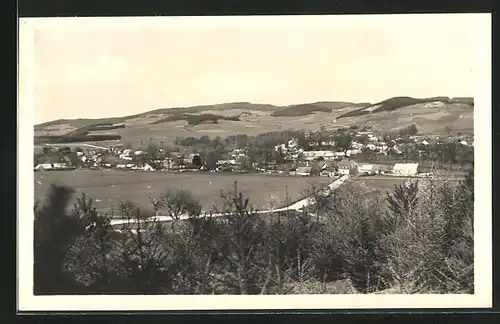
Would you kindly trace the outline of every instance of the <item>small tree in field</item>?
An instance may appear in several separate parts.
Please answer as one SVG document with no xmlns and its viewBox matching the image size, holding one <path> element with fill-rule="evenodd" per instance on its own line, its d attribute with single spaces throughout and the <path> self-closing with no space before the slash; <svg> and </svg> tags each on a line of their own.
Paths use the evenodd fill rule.
<svg viewBox="0 0 500 324">
<path fill-rule="evenodd" d="M 269 275 L 269 259 L 266 257 L 268 250 L 264 244 L 264 223 L 255 210 L 249 203 L 249 199 L 244 197 L 242 193 L 238 191 L 236 181 L 234 187 L 234 191 L 225 192 L 221 190 L 222 207 L 221 211 L 224 215 L 221 229 L 221 241 L 215 242 L 216 252 L 219 258 L 222 258 L 223 276 L 224 284 L 239 294 L 254 294 L 262 292 L 268 283 L 266 279 Z"/>
</svg>

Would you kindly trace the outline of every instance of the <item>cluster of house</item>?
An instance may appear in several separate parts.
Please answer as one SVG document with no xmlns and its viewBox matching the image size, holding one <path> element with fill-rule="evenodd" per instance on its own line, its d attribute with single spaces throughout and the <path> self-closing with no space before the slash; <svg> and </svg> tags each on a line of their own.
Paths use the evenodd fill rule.
<svg viewBox="0 0 500 324">
<path fill-rule="evenodd" d="M 61 153 L 59 150 L 52 150 L 41 156 L 35 164 L 35 171 L 50 171 L 75 169 L 75 166 L 92 169 L 101 168 L 128 170 L 155 171 L 157 170 L 180 171 L 195 171 L 207 169 L 204 165 L 198 166 L 193 165 L 193 160 L 196 154 L 182 154 L 178 152 L 170 152 L 168 154 L 161 149 L 151 155 L 142 150 L 124 149 L 117 147 L 105 147 L 87 146 L 83 145 L 77 151 Z"/>
<path fill-rule="evenodd" d="M 371 132 L 357 132 L 356 136 L 347 150 L 341 151 L 335 151 L 336 142 L 332 139 L 319 142 L 311 140 L 311 136 L 306 136 L 309 140 L 309 145 L 312 149 L 307 151 L 302 148 L 296 138 L 290 139 L 286 143 L 275 146 L 275 150 L 283 154 L 285 162 L 280 166 L 270 161 L 264 168 L 254 163 L 250 167 L 256 171 L 304 176 L 315 174 L 330 176 L 346 174 L 396 174 L 413 175 L 417 174 L 418 164 L 414 163 L 399 163 L 394 165 L 370 164 L 364 164 L 358 165 L 352 158 L 367 148 L 374 151 L 378 154 L 386 154 L 391 150 L 397 153 L 402 153 L 401 149 L 406 145 L 430 145 L 431 141 L 437 143 L 448 140 L 458 140 L 461 145 L 473 146 L 473 138 L 442 139 L 437 136 L 433 138 L 420 136 L 409 136 L 404 139 L 396 138 L 389 144 L 383 141 L 381 137 Z M 62 170 L 73 169 L 76 165 L 89 168 L 112 168 L 116 169 L 152 171 L 161 170 L 181 172 L 205 170 L 208 168 L 202 163 L 194 163 L 196 155 L 176 152 L 165 152 L 161 149 L 151 155 L 142 150 L 125 149 L 119 146 L 111 147 L 101 147 L 83 144 L 79 149 L 61 154 L 53 150 L 39 159 L 35 166 L 35 171 L 48 170 Z M 217 160 L 217 166 L 214 171 L 236 171 L 243 168 L 241 161 L 246 160 L 247 154 L 246 150 L 236 148 L 226 154 L 225 158 Z M 318 147 L 331 148 L 331 150 L 313 150 Z M 360 140 L 360 136 L 364 136 L 364 140 Z"/>
<path fill-rule="evenodd" d="M 142 151 L 136 151 L 128 149 L 123 150 L 112 147 L 98 147 L 91 145 L 82 145 L 82 148 L 75 151 L 62 152 L 56 149 L 52 149 L 45 153 L 38 160 L 35 166 L 35 171 L 43 171 L 62 170 L 75 169 L 75 166 L 80 166 L 90 168 L 105 167 L 103 168 L 139 169 L 152 170 L 148 163 L 144 163 L 146 154 Z"/>
<path fill-rule="evenodd" d="M 368 149 L 377 153 L 386 155 L 391 151 L 397 154 L 402 154 L 404 147 L 413 145 L 428 146 L 432 142 L 438 144 L 442 144 L 446 142 L 455 141 L 461 145 L 472 147 L 474 146 L 474 141 L 472 137 L 465 137 L 461 136 L 454 138 L 451 135 L 444 139 L 439 136 L 433 136 L 413 135 L 406 138 L 398 137 L 390 140 L 390 143 L 385 142 L 380 136 L 376 135 L 372 132 L 364 131 L 366 132 L 357 132 L 355 137 L 351 143 L 350 147 L 346 150 L 341 152 L 332 150 L 310 150 L 306 151 L 300 147 L 298 141 L 295 139 L 290 140 L 286 143 L 275 146 L 275 150 L 280 151 L 285 154 L 285 158 L 291 160 L 296 160 L 300 155 L 307 161 L 311 161 L 319 159 L 340 159 L 347 157 L 354 156 L 361 153 L 364 148 Z M 319 146 L 335 148 L 336 144 L 334 140 L 330 140 L 318 142 L 310 140 L 308 144 L 312 149 Z M 367 141 L 363 141 L 364 145 L 359 139 L 363 136 L 366 136 Z"/>
<path fill-rule="evenodd" d="M 375 164 L 359 163 L 349 158 L 345 158 L 340 161 L 324 161 L 317 166 L 315 171 L 314 167 L 308 166 L 302 166 L 297 168 L 289 173 L 290 175 L 303 176 L 310 176 L 315 174 L 315 173 L 321 176 L 332 177 L 347 175 L 355 176 L 372 175 L 384 175 L 409 177 L 430 175 L 429 174 L 419 173 L 419 163 L 406 163 L 384 164 Z"/>
</svg>

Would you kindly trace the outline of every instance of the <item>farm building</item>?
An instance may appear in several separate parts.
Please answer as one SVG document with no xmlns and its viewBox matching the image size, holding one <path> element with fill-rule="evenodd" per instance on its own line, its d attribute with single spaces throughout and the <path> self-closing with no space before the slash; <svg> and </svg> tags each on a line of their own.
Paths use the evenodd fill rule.
<svg viewBox="0 0 500 324">
<path fill-rule="evenodd" d="M 311 173 L 312 167 L 298 167 L 295 174 L 298 176 L 309 176 Z"/>
<path fill-rule="evenodd" d="M 52 169 L 52 164 L 48 163 L 41 163 L 35 166 L 35 171 L 39 171 L 50 170 Z"/>
<path fill-rule="evenodd" d="M 418 168 L 419 164 L 417 163 L 396 163 L 393 168 L 393 172 L 395 175 L 408 176 L 413 176 L 417 175 L 418 171 Z"/>
<path fill-rule="evenodd" d="M 217 161 L 217 165 L 233 165 L 233 166 L 237 164 L 237 161 L 234 159 L 222 159 Z"/>
<path fill-rule="evenodd" d="M 388 173 L 393 171 L 393 165 L 379 164 L 374 164 L 374 169 L 376 174 L 383 174 Z"/>
<path fill-rule="evenodd" d="M 340 152 L 336 151 L 335 153 L 334 151 L 334 159 L 338 159 L 345 158 L 346 154 L 345 152 Z"/>
<path fill-rule="evenodd" d="M 292 139 L 288 141 L 287 144 L 289 148 L 294 148 L 299 146 L 299 143 L 297 139 Z"/>
<path fill-rule="evenodd" d="M 321 158 L 327 160 L 335 158 L 335 152 L 331 151 L 304 151 L 303 153 L 304 157 L 307 161 L 311 161 L 316 160 Z"/>
<path fill-rule="evenodd" d="M 155 169 L 150 165 L 146 163 L 142 168 L 142 170 L 147 171 L 155 171 Z"/>
<path fill-rule="evenodd" d="M 320 175 L 325 176 L 332 177 L 336 175 L 337 174 L 338 166 L 339 161 L 327 161 L 320 165 Z"/>
<path fill-rule="evenodd" d="M 375 172 L 375 165 L 373 164 L 363 164 L 358 167 L 358 173 L 361 174 L 374 174 Z"/>
<path fill-rule="evenodd" d="M 346 156 L 356 155 L 357 154 L 361 153 L 361 150 L 356 148 L 352 148 L 354 149 L 350 149 L 346 151 Z"/>
<path fill-rule="evenodd" d="M 358 167 L 358 173 L 363 174 L 369 175 L 378 174 L 384 174 L 392 170 L 392 166 L 388 165 L 380 164 L 362 164 L 362 165 Z"/>
<path fill-rule="evenodd" d="M 356 173 L 358 169 L 359 165 L 354 161 L 346 158 L 347 159 L 344 159 L 338 163 L 338 173 L 342 175 L 351 175 Z"/>
</svg>

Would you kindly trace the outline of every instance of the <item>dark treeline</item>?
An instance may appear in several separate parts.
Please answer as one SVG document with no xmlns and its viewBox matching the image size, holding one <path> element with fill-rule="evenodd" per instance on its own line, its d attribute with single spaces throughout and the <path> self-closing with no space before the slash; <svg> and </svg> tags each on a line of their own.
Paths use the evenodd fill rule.
<svg viewBox="0 0 500 324">
<path fill-rule="evenodd" d="M 234 116 L 230 117 L 218 115 L 210 114 L 201 114 L 197 115 L 187 114 L 176 114 L 171 116 L 161 119 L 152 123 L 153 124 L 157 124 L 169 122 L 183 120 L 187 120 L 188 124 L 193 126 L 198 125 L 204 123 L 218 123 L 219 120 L 223 120 L 238 121 L 240 120 L 238 116 Z"/>
<path fill-rule="evenodd" d="M 374 193 L 356 181 L 349 181 L 326 197 L 309 188 L 317 203 L 304 212 L 285 212 L 266 215 L 256 214 L 249 199 L 235 188 L 221 193 L 222 206 L 220 211 L 230 216 L 200 218 L 201 206 L 188 191 L 168 191 L 150 199 L 154 212 L 172 217 L 170 222 L 136 222 L 112 227 L 109 216 L 98 212 L 92 205 L 92 199 L 83 195 L 71 209 L 68 205 L 73 192 L 70 188 L 54 186 L 45 202 L 35 204 L 34 263 L 34 291 L 35 295 L 68 294 L 278 294 L 303 293 L 473 293 L 473 226 L 474 179 L 472 173 L 456 187 L 445 181 L 432 179 L 398 185 L 388 194 Z M 124 201 L 121 206 L 121 217 L 140 220 L 152 215 Z M 179 219 L 180 214 L 190 216 L 187 220 Z"/>
<path fill-rule="evenodd" d="M 88 130 L 92 131 L 96 131 L 111 130 L 124 128 L 127 127 L 123 124 L 119 125 L 117 125 L 101 124 L 103 125 L 98 124 L 100 125 L 94 125 Z"/>
</svg>

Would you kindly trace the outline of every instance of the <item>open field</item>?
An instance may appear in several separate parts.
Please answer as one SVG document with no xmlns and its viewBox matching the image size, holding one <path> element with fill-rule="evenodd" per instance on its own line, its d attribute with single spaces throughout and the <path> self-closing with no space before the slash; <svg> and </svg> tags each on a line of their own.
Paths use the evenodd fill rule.
<svg viewBox="0 0 500 324">
<path fill-rule="evenodd" d="M 368 188 L 384 192 L 388 192 L 393 190 L 395 185 L 400 185 L 406 180 L 417 180 L 420 178 L 412 178 L 389 176 L 385 176 L 381 175 L 379 176 L 367 176 L 355 178 L 355 180 L 367 186 Z M 458 184 L 459 181 L 464 179 L 464 175 L 460 173 L 447 174 L 455 180 L 450 181 L 454 184 Z"/>
<path fill-rule="evenodd" d="M 238 174 L 200 173 L 174 173 L 103 170 L 76 170 L 72 171 L 35 172 L 34 176 L 35 184 L 35 200 L 44 198 L 51 183 L 63 184 L 73 187 L 76 191 L 75 199 L 81 193 L 85 193 L 94 199 L 94 206 L 103 211 L 107 211 L 113 207 L 116 211 L 119 206 L 119 201 L 131 201 L 148 210 L 152 210 L 149 200 L 149 196 L 160 194 L 168 189 L 187 189 L 200 201 L 204 210 L 209 210 L 215 205 L 220 205 L 220 189 L 233 189 L 234 181 L 238 181 L 238 189 L 250 198 L 250 204 L 260 209 L 268 208 L 271 196 L 276 202 L 275 207 L 285 206 L 287 189 L 289 198 L 292 202 L 304 197 L 304 190 L 311 184 L 321 184 L 327 186 L 333 179 L 321 177 L 303 177 L 280 176 L 260 174 Z"/>
</svg>

